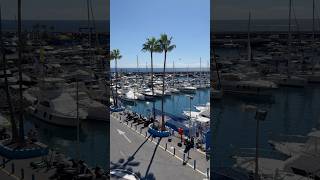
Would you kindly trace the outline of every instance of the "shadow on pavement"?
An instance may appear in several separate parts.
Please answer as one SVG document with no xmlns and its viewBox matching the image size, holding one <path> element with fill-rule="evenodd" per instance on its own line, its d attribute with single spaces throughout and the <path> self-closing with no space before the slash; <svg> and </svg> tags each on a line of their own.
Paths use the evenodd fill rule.
<svg viewBox="0 0 320 180">
<path fill-rule="evenodd" d="M 146 139 L 137 149 L 131 156 L 129 156 L 127 160 L 126 160 L 122 158 L 117 161 L 119 162 L 110 162 L 111 165 L 110 169 L 122 169 L 127 170 L 134 173 L 140 178 L 144 180 L 156 180 L 156 179 L 153 173 L 149 173 L 149 170 L 152 163 L 153 159 L 155 155 L 156 149 L 157 149 L 161 139 L 159 139 L 159 140 L 153 154 L 144 178 L 141 178 L 141 173 L 139 172 L 134 172 L 132 168 L 140 165 L 140 162 L 134 161 L 135 157 L 134 159 L 135 156 L 143 146 L 149 139 L 151 136 L 150 134 Z"/>
</svg>

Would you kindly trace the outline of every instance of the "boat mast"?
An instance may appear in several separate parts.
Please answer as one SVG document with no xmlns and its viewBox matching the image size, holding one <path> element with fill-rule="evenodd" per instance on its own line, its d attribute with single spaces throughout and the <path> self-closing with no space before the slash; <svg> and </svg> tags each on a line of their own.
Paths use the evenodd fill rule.
<svg viewBox="0 0 320 180">
<path fill-rule="evenodd" d="M 134 98 L 135 98 L 137 90 L 138 77 L 139 71 L 139 67 L 138 54 L 136 57 L 137 63 L 137 67 L 136 78 L 136 82 L 134 90 L 135 90 L 134 93 Z"/>
<path fill-rule="evenodd" d="M 291 34 L 291 20 L 292 0 L 289 0 L 289 14 L 288 29 L 288 51 L 287 66 L 287 77 L 289 77 L 289 65 L 291 58 L 291 37 L 292 39 Z"/>
<path fill-rule="evenodd" d="M 21 0 L 18 0 L 18 54 L 19 62 L 18 66 L 19 72 L 19 95 L 20 99 L 19 118 L 19 128 L 20 136 L 19 141 L 20 143 L 24 143 L 25 139 L 24 138 L 24 131 L 23 112 L 23 99 L 22 80 L 22 43 L 21 24 L 21 4 L 22 6 Z"/>
<path fill-rule="evenodd" d="M 202 80 L 202 73 L 201 60 L 201 56 L 200 59 L 200 86 L 201 88 Z"/>
<path fill-rule="evenodd" d="M 312 32 L 313 30 L 312 35 L 312 63 L 311 66 L 312 64 L 311 70 L 313 75 L 314 73 L 314 64 L 315 48 L 315 0 L 313 0 L 313 15 L 312 28 Z"/>
<path fill-rule="evenodd" d="M 172 82 L 173 87 L 174 85 L 174 78 L 175 74 L 174 63 L 174 59 L 173 62 L 173 69 Z"/>
<path fill-rule="evenodd" d="M 12 123 L 11 122 L 12 136 L 12 140 L 14 143 L 17 139 L 17 130 L 15 120 L 14 113 L 11 101 L 11 99 L 9 91 L 7 74 L 6 61 L 6 55 L 4 46 L 4 42 L 2 30 L 2 17 L 1 4 L 0 7 L 0 36 L 1 50 L 3 66 L 3 72 L 5 84 L 5 89 L 7 102 L 9 109 L 10 115 L 10 119 Z"/>
<path fill-rule="evenodd" d="M 248 43 L 247 47 L 248 49 L 247 48 L 248 52 L 248 60 L 251 61 L 252 61 L 252 57 L 251 44 L 251 36 L 250 38 L 251 28 L 250 30 L 251 26 L 251 12 L 249 12 L 248 28 L 248 38 L 247 42 L 248 40 L 247 44 Z"/>
<path fill-rule="evenodd" d="M 88 37 L 89 53 L 89 58 L 91 59 L 89 59 L 91 67 L 92 69 L 92 64 L 93 64 L 92 60 L 91 43 L 91 24 L 90 9 L 90 3 L 89 1 L 91 0 L 87 0 L 87 23 L 88 33 Z"/>
<path fill-rule="evenodd" d="M 79 110 L 79 87 L 78 80 L 79 80 L 77 76 L 76 85 L 76 109 L 77 125 L 77 159 L 79 162 L 80 158 L 80 131 L 79 133 L 80 129 L 80 125 Z"/>
</svg>

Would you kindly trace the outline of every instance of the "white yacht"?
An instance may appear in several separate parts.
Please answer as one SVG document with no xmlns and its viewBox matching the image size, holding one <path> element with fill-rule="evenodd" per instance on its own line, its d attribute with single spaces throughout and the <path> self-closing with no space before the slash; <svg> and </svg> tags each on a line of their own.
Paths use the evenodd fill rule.
<svg viewBox="0 0 320 180">
<path fill-rule="evenodd" d="M 267 142 L 272 145 L 274 149 L 284 154 L 289 156 L 293 156 L 298 154 L 304 151 L 316 151 L 317 146 L 320 146 L 320 131 L 318 130 L 311 132 L 305 137 L 306 136 L 295 136 L 296 138 L 294 139 L 303 139 L 307 138 L 306 142 L 278 141 L 270 140 Z"/>
<path fill-rule="evenodd" d="M 179 88 L 178 88 L 180 92 L 185 93 L 192 93 L 190 94 L 196 93 L 197 88 L 192 86 L 189 86 L 185 85 L 187 86 L 183 86 Z"/>
<path fill-rule="evenodd" d="M 308 81 L 304 78 L 295 76 L 290 76 L 278 74 L 273 74 L 268 76 L 268 79 L 274 82 L 280 86 L 284 86 L 299 87 L 304 87 L 306 86 Z"/>
<path fill-rule="evenodd" d="M 35 88 L 29 89 L 24 92 L 24 96 L 26 99 L 33 100 L 32 105 L 27 108 L 27 112 L 31 115 L 45 122 L 61 126 L 75 127 L 78 125 L 77 110 L 77 103 L 73 97 L 72 98 L 70 94 L 63 92 L 62 87 L 64 80 L 57 78 L 44 78 L 41 83 L 40 88 Z M 80 108 L 79 109 L 79 119 L 81 120 L 87 118 L 87 112 Z"/>
<path fill-rule="evenodd" d="M 91 96 L 82 88 L 83 86 L 78 89 L 80 89 L 78 93 L 79 103 L 79 107 L 84 110 L 88 113 L 86 120 L 103 121 L 107 121 L 108 112 L 107 109 L 106 105 L 103 104 L 98 101 L 95 100 L 89 97 Z M 75 84 L 73 84 L 68 88 L 64 90 L 69 93 L 75 100 L 76 98 L 76 91 Z"/>
</svg>

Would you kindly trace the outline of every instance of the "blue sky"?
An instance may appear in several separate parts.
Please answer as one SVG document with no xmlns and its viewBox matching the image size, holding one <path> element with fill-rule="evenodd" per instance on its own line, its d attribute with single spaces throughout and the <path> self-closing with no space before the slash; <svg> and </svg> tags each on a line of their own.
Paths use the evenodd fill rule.
<svg viewBox="0 0 320 180">
<path fill-rule="evenodd" d="M 210 50 L 210 0 L 122 0 L 110 0 L 110 36 L 111 49 L 119 49 L 122 55 L 122 59 L 118 63 L 118 67 L 136 67 L 136 57 L 138 54 L 140 67 L 146 67 L 146 61 L 150 68 L 150 53 L 145 53 L 141 51 L 142 45 L 148 37 L 154 36 L 159 37 L 161 33 L 166 33 L 173 38 L 173 43 L 177 46 L 174 50 L 168 54 L 168 68 L 172 67 L 173 59 L 175 63 L 175 67 L 200 67 L 200 56 L 202 59 L 202 67 L 206 66 L 210 56 L 209 50 Z M 154 67 L 163 68 L 163 54 L 156 53 L 154 57 Z M 113 62 L 111 67 L 114 67 Z"/>
</svg>

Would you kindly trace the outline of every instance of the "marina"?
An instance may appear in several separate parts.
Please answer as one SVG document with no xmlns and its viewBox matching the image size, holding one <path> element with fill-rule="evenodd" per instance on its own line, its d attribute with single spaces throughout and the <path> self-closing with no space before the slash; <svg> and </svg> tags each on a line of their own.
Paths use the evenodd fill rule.
<svg viewBox="0 0 320 180">
<path fill-rule="evenodd" d="M 217 98 L 212 95 L 211 100 L 213 115 L 212 122 L 214 155 L 212 164 L 215 178 L 222 179 L 319 179 L 319 169 L 318 162 L 319 152 L 317 151 L 319 123 L 319 114 L 317 109 L 319 100 L 319 75 L 318 32 L 317 19 L 315 15 L 316 4 L 311 2 L 311 19 L 299 19 L 296 14 L 295 4 L 289 0 L 287 18 L 273 20 L 255 19 L 255 15 L 249 11 L 247 20 L 216 21 L 212 24 L 221 24 L 216 33 L 212 28 L 211 43 L 214 47 L 211 51 L 211 72 L 215 71 L 211 77 L 211 83 L 215 91 L 220 92 L 224 96 Z M 230 28 L 230 23 L 241 24 L 235 28 Z M 229 27 L 223 30 L 222 27 Z"/>
</svg>

